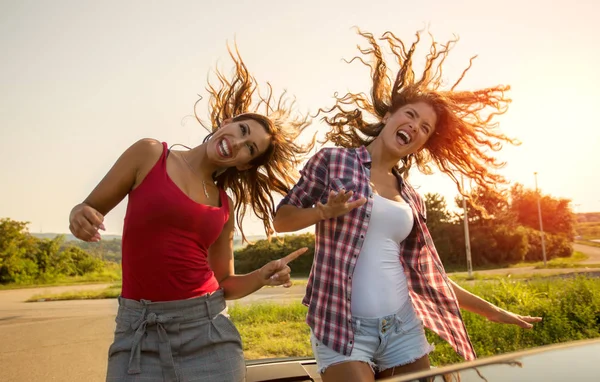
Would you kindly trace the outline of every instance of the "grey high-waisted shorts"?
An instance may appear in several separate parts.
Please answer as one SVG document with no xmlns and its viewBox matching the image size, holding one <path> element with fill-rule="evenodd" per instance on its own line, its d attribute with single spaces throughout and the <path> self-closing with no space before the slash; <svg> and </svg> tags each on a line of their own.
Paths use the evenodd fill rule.
<svg viewBox="0 0 600 382">
<path fill-rule="evenodd" d="M 107 381 L 181 382 L 196 381 L 241 381 L 245 379 L 246 370 L 240 337 L 239 333 L 224 311 L 226 306 L 222 289 L 211 294 L 186 300 L 162 302 L 139 301 L 120 298 L 115 330 L 114 341 L 109 350 L 108 360 Z"/>
</svg>

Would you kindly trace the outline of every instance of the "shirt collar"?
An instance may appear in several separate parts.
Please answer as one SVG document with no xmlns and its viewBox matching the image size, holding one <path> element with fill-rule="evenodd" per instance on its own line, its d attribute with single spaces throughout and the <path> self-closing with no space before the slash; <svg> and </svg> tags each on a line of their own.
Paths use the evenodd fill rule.
<svg viewBox="0 0 600 382">
<path fill-rule="evenodd" d="M 369 168 L 372 161 L 371 155 L 370 154 L 365 146 L 361 146 L 356 149 L 356 153 L 360 161 L 363 165 L 367 165 Z"/>
</svg>

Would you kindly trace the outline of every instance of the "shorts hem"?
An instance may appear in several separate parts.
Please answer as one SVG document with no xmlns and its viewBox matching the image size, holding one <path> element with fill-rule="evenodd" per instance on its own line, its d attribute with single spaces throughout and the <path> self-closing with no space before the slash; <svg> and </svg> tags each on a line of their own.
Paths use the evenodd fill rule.
<svg viewBox="0 0 600 382">
<path fill-rule="evenodd" d="M 424 351 L 419 354 L 419 355 L 397 364 L 391 365 L 378 365 L 377 371 L 382 372 L 391 368 L 400 366 L 404 366 L 412 363 L 425 356 L 430 354 L 435 348 L 433 344 L 428 344 L 428 345 Z"/>
<path fill-rule="evenodd" d="M 345 359 L 347 360 L 343 360 L 337 361 L 322 367 L 318 365 L 318 373 L 322 375 L 326 370 L 327 368 L 344 363 L 351 362 L 360 362 L 365 363 L 370 366 L 372 372 L 375 374 L 375 369 L 376 367 L 373 361 L 362 359 Z"/>
</svg>

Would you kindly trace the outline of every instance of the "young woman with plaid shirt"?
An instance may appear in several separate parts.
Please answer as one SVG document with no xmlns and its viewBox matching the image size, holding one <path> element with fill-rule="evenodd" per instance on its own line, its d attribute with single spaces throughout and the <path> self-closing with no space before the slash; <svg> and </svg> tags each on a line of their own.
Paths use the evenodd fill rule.
<svg viewBox="0 0 600 382">
<path fill-rule="evenodd" d="M 339 147 L 323 149 L 310 159 L 301 173 L 301 179 L 279 205 L 274 222 L 275 230 L 281 232 L 295 231 L 316 224 L 315 257 L 303 303 L 309 307 L 307 322 L 311 329 L 311 341 L 316 360 L 324 381 L 365 381 L 429 368 L 428 354 L 432 349 L 425 336 L 423 326 L 428 327 L 449 343 L 465 360 L 475 359 L 475 353 L 463 323 L 460 308 L 472 311 L 496 322 L 515 324 L 527 329 L 542 318 L 517 315 L 499 308 L 463 289 L 447 277 L 426 224 L 426 212 L 423 200 L 407 181 L 408 171 L 414 163 L 424 173 L 430 173 L 428 164 L 432 162 L 455 182 L 460 192 L 464 192 L 457 178 L 460 173 L 486 190 L 506 180 L 491 171 L 502 166 L 488 151 L 498 151 L 504 142 L 516 143 L 506 136 L 494 131 L 493 116 L 504 113 L 509 100 L 503 94 L 509 87 L 499 86 L 473 91 L 458 91 L 454 89 L 463 77 L 448 91 L 440 91 L 442 64 L 455 41 L 440 46 L 433 43 L 420 79 L 416 79 L 412 67 L 413 54 L 419 39 L 407 50 L 401 40 L 388 32 L 382 36 L 401 65 L 395 80 L 391 79 L 379 45 L 371 34 L 359 32 L 371 45 L 360 52 L 373 57 L 371 67 L 373 85 L 370 98 L 363 93 L 344 95 L 325 113 L 335 113 L 331 118 L 323 118 L 332 128 L 325 138 Z"/>
</svg>

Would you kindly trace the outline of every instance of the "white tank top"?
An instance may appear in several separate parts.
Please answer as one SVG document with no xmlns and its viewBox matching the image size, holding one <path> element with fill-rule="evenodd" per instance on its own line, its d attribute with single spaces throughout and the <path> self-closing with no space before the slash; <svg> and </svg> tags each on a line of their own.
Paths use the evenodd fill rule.
<svg viewBox="0 0 600 382">
<path fill-rule="evenodd" d="M 361 251 L 358 257 L 353 276 L 351 304 L 352 315 L 368 318 L 381 317 L 395 312 L 403 306 L 409 299 L 407 282 L 400 259 L 400 243 L 405 240 L 412 230 L 414 222 L 412 209 L 407 203 L 390 200 L 375 194 L 370 221 Z"/>
</svg>

